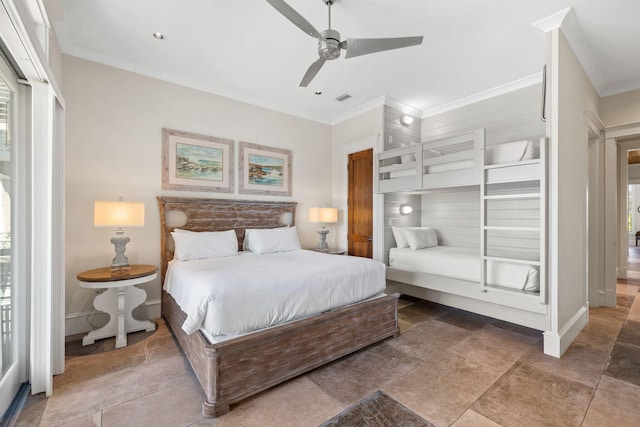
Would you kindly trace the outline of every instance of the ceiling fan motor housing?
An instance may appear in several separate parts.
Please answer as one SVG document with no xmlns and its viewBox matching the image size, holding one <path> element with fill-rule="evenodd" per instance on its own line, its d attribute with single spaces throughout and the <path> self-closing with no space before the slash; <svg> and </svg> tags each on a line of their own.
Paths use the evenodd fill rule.
<svg viewBox="0 0 640 427">
<path fill-rule="evenodd" d="M 321 32 L 322 38 L 318 42 L 318 52 L 320 57 L 327 60 L 332 60 L 338 58 L 340 55 L 340 35 L 338 31 L 330 29 L 328 29 Z"/>
</svg>

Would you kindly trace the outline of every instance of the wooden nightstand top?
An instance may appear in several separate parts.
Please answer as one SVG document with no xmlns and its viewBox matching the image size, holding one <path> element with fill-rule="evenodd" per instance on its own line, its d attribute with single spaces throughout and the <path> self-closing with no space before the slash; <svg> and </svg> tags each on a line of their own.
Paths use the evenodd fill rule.
<svg viewBox="0 0 640 427">
<path fill-rule="evenodd" d="M 77 280 L 85 282 L 109 282 L 133 279 L 152 275 L 158 271 L 158 267 L 151 265 L 131 265 L 128 270 L 117 272 L 112 272 L 110 267 L 101 268 L 82 272 L 77 275 Z"/>
</svg>

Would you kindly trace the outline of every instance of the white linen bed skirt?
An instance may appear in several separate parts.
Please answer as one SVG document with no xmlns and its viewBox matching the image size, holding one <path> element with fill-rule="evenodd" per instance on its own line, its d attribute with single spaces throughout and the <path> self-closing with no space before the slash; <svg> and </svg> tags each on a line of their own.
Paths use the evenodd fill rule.
<svg viewBox="0 0 640 427">
<path fill-rule="evenodd" d="M 228 257 L 189 261 L 170 261 L 165 278 L 164 288 L 188 316 L 182 329 L 189 334 L 202 328 L 213 342 L 220 335 L 235 335 L 284 323 L 364 300 L 383 292 L 386 286 L 385 265 L 370 259 L 326 254 L 305 250 L 258 255 L 250 252 Z"/>
<path fill-rule="evenodd" d="M 389 266 L 398 269 L 432 274 L 474 282 L 480 282 L 481 258 L 478 249 L 443 246 L 437 246 L 430 248 L 415 250 L 408 248 L 391 248 L 389 254 Z M 539 275 L 536 266 L 516 263 L 489 261 L 487 265 L 487 284 L 527 291 L 535 292 L 539 291 Z"/>
</svg>

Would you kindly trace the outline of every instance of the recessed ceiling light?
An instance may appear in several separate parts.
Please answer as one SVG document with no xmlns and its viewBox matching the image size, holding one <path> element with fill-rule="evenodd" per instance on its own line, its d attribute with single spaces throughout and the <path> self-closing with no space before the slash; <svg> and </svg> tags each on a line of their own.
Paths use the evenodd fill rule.
<svg viewBox="0 0 640 427">
<path fill-rule="evenodd" d="M 153 37 L 159 40 L 164 40 L 165 38 L 165 37 L 162 33 L 158 32 L 154 32 L 153 35 Z"/>
<path fill-rule="evenodd" d="M 316 95 L 321 95 L 322 93 L 323 92 L 318 90 L 316 91 L 315 92 Z"/>
</svg>

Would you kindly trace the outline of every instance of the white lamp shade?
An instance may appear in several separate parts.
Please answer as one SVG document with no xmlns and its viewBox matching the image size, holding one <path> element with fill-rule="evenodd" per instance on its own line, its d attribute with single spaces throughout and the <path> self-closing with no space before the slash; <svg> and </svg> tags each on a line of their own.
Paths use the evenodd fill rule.
<svg viewBox="0 0 640 427">
<path fill-rule="evenodd" d="M 309 221 L 312 223 L 336 223 L 338 220 L 338 212 L 337 208 L 325 207 L 314 207 L 309 209 Z"/>
<path fill-rule="evenodd" d="M 97 227 L 118 227 L 122 226 L 131 227 L 144 227 L 144 203 L 140 202 L 108 201 L 95 201 L 94 206 L 94 225 Z"/>
</svg>

